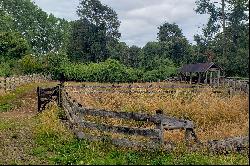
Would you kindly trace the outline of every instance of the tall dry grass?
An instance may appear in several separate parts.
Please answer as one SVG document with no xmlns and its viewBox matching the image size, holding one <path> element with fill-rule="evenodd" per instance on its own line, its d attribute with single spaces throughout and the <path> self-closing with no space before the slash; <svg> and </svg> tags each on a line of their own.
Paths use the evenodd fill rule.
<svg viewBox="0 0 250 166">
<path fill-rule="evenodd" d="M 179 89 L 173 94 L 160 93 L 156 94 L 134 93 L 130 94 L 120 93 L 106 93 L 100 94 L 70 93 L 71 96 L 86 107 L 103 109 L 119 111 L 136 112 L 152 114 L 155 114 L 155 110 L 162 109 L 166 115 L 173 116 L 179 118 L 191 120 L 196 124 L 196 132 L 199 138 L 203 141 L 214 139 L 221 139 L 234 136 L 248 135 L 249 123 L 249 111 L 248 96 L 243 94 L 237 94 L 232 97 L 226 94 L 215 94 L 211 88 L 206 88 L 201 92 L 192 92 L 188 90 Z M 174 138 L 183 138 L 183 132 L 174 133 Z M 166 139 L 173 137 L 173 133 L 166 133 Z M 109 123 L 118 124 L 115 120 Z M 162 91 L 162 89 L 156 89 L 153 90 Z M 140 90 L 145 91 L 146 89 L 141 88 Z"/>
</svg>

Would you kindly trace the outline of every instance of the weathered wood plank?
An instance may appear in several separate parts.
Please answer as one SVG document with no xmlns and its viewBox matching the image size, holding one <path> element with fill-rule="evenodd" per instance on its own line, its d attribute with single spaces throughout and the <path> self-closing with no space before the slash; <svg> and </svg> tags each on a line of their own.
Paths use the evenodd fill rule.
<svg viewBox="0 0 250 166">
<path fill-rule="evenodd" d="M 81 126 L 86 128 L 95 129 L 103 131 L 118 133 L 126 134 L 131 135 L 139 135 L 149 137 L 159 137 L 159 134 L 160 130 L 158 129 L 150 129 L 138 128 L 134 128 L 119 126 L 114 126 L 102 124 L 98 124 L 90 122 L 84 121 L 82 121 L 78 124 Z"/>
<path fill-rule="evenodd" d="M 94 90 L 92 91 L 84 91 L 72 92 L 75 93 L 84 93 L 91 94 L 95 94 L 100 93 L 98 94 L 109 93 L 139 93 L 143 94 L 141 93 L 152 94 L 162 94 L 169 93 L 173 93 L 177 92 L 175 90 L 173 91 L 164 91 L 166 90 L 162 91 L 151 91 L 153 90 L 144 91 L 128 90 L 124 91 L 118 90 Z"/>
<path fill-rule="evenodd" d="M 115 118 L 119 118 L 133 120 L 142 121 L 146 121 L 156 123 L 160 123 L 162 118 L 160 116 L 154 115 L 143 114 L 131 112 L 122 112 L 110 111 L 94 109 L 90 109 L 77 107 L 76 110 L 78 112 L 82 114 L 83 115 L 99 116 L 104 117 Z"/>
<path fill-rule="evenodd" d="M 54 91 L 58 90 L 58 86 L 50 88 L 41 88 L 41 93 L 46 93 L 47 92 Z"/>
<path fill-rule="evenodd" d="M 75 123 L 75 121 L 74 117 L 72 117 L 73 112 L 72 111 L 72 110 L 67 101 L 63 101 L 62 104 L 62 106 L 64 110 L 66 113 L 66 115 L 71 123 Z"/>
<path fill-rule="evenodd" d="M 191 128 L 191 129 L 195 128 L 195 127 L 192 121 L 185 120 L 179 119 L 172 117 L 167 117 L 166 115 L 162 115 L 162 124 L 164 129 L 169 130 L 180 129 L 184 129 Z"/>
</svg>

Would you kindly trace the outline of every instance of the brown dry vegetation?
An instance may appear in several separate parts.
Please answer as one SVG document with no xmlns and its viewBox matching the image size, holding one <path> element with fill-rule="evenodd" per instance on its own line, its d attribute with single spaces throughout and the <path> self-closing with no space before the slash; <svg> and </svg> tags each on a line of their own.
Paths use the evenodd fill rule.
<svg viewBox="0 0 250 166">
<path fill-rule="evenodd" d="M 192 92 L 187 89 L 177 89 L 175 93 L 171 94 L 163 93 L 154 94 L 136 93 L 127 94 L 123 93 L 104 93 L 100 94 L 74 93 L 80 90 L 68 90 L 71 96 L 86 107 L 104 109 L 118 111 L 140 112 L 141 113 L 155 114 L 155 110 L 160 109 L 164 110 L 164 114 L 184 119 L 192 120 L 195 124 L 198 137 L 201 141 L 205 141 L 213 139 L 222 139 L 235 136 L 244 136 L 248 135 L 249 125 L 248 96 L 244 94 L 236 94 L 231 97 L 225 93 L 217 94 L 213 93 L 213 89 L 207 87 L 202 90 L 202 92 Z M 174 132 L 170 133 L 166 132 L 165 136 L 166 140 L 170 139 L 183 140 L 183 132 Z M 106 119 L 106 123 L 112 123 L 116 125 L 126 123 L 119 120 L 110 119 Z M 163 91 L 163 89 L 155 88 L 153 90 Z M 144 87 L 139 89 L 143 91 L 147 91 Z M 127 126 L 131 124 L 131 122 L 127 122 Z M 154 85 L 160 85 L 158 83 L 154 83 Z M 139 84 L 144 86 L 147 84 Z M 133 90 L 139 90 L 138 88 Z M 147 126 L 151 128 L 151 125 Z M 160 83 L 162 85 L 165 83 Z"/>
</svg>

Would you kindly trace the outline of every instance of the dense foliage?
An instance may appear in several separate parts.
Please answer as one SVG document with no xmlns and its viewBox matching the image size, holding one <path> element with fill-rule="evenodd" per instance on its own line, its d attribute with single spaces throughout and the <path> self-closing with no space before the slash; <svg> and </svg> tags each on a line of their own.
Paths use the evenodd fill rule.
<svg viewBox="0 0 250 166">
<path fill-rule="evenodd" d="M 98 63 L 92 63 L 84 65 L 84 64 L 67 63 L 60 65 L 60 69 L 56 75 L 60 76 L 59 75 L 59 73 L 65 74 L 64 75 L 66 80 L 72 80 L 88 82 L 128 82 L 149 81 L 155 81 L 162 80 L 170 76 L 175 75 L 176 70 L 173 66 L 171 67 L 165 66 L 165 68 L 160 68 L 159 70 L 145 71 L 139 69 L 135 69 L 127 67 L 116 60 L 109 59 L 105 61 Z"/>
<path fill-rule="evenodd" d="M 219 31 L 222 27 L 221 22 L 223 21 L 222 8 L 222 4 L 216 4 L 210 0 L 197 0 L 196 2 L 197 6 L 196 11 L 199 14 L 207 14 L 210 16 L 207 25 L 203 29 L 203 35 L 195 35 L 195 40 L 197 44 L 196 50 L 198 51 L 197 61 L 203 60 L 199 56 L 202 55 L 209 57 L 207 58 L 214 61 L 224 67 L 227 76 L 249 76 L 249 12 L 249 0 L 240 0 L 236 1 L 232 0 L 228 1 L 225 1 L 225 28 L 224 33 Z"/>
<path fill-rule="evenodd" d="M 208 24 L 202 28 L 203 33 L 193 37 L 197 44 L 192 45 L 183 34 L 179 26 L 175 23 L 166 22 L 158 27 L 159 31 L 157 35 L 159 41 L 152 41 L 147 43 L 144 47 L 130 46 L 123 42 L 119 41 L 120 35 L 119 30 L 120 22 L 116 12 L 108 6 L 101 3 L 100 0 L 81 0 L 76 10 L 79 19 L 71 22 L 49 15 L 30 0 L 0 0 L 0 75 L 3 76 L 18 74 L 38 73 L 40 72 L 53 74 L 54 78 L 59 78 L 63 73 L 67 75 L 67 79 L 83 81 L 119 82 L 136 81 L 153 81 L 162 80 L 169 76 L 173 76 L 177 74 L 176 69 L 187 63 L 194 63 L 212 61 L 217 63 L 224 68 L 226 76 L 235 76 L 248 77 L 249 63 L 249 39 L 248 0 L 232 1 L 226 1 L 225 17 L 226 21 L 225 32 L 220 32 L 222 16 L 220 4 L 215 4 L 209 0 L 197 0 L 195 11 L 199 14 L 209 14 Z"/>
<path fill-rule="evenodd" d="M 29 0 L 0 0 L 0 16 L 1 16 L 0 20 L 3 20 L 4 26 L 3 30 L 13 32 L 18 32 L 23 35 L 23 36 L 28 42 L 35 53 L 47 53 L 47 52 L 60 50 L 65 43 L 67 36 L 69 26 L 67 21 L 63 19 L 56 18 L 51 14 L 49 15 Z"/>
</svg>

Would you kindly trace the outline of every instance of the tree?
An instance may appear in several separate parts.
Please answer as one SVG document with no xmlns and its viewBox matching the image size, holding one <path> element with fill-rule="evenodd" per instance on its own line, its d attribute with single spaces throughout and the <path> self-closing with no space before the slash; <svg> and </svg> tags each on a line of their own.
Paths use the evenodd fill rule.
<svg viewBox="0 0 250 166">
<path fill-rule="evenodd" d="M 80 19 L 72 23 L 72 31 L 68 46 L 68 53 L 71 59 L 83 62 L 97 62 L 104 61 L 113 55 L 108 52 L 116 49 L 110 47 L 115 47 L 121 34 L 117 31 L 120 25 L 117 15 L 114 10 L 107 6 L 102 4 L 99 0 L 82 0 L 79 5 L 77 9 L 77 13 Z"/>
<path fill-rule="evenodd" d="M 43 11 L 30 0 L 0 0 L 0 10 L 5 12 L 3 13 L 13 20 L 13 31 L 18 32 L 25 37 L 32 49 L 36 53 L 41 53 L 41 54 L 49 52 L 56 52 L 60 50 L 64 45 L 65 40 L 67 36 L 66 30 L 67 31 L 69 27 L 67 20 L 55 18 L 52 14 L 48 15 L 47 13 Z"/>
<path fill-rule="evenodd" d="M 157 68 L 158 66 L 154 63 L 155 59 L 159 59 L 163 53 L 160 45 L 159 42 L 149 42 L 143 47 L 142 51 L 143 49 L 143 55 L 142 59 L 140 63 L 142 67 L 146 70 L 153 70 Z"/>
<path fill-rule="evenodd" d="M 195 37 L 195 41 L 197 42 L 197 46 L 203 55 L 212 55 L 214 56 L 213 60 L 222 66 L 223 66 L 227 76 L 248 76 L 249 62 L 249 21 L 248 17 L 249 15 L 248 8 L 249 0 L 227 0 L 225 4 L 226 8 L 225 13 L 225 20 L 226 24 L 224 30 L 224 32 L 220 32 L 220 28 L 221 26 L 219 21 L 221 20 L 223 15 L 222 8 L 215 5 L 212 1 L 208 0 L 197 0 L 196 2 L 197 6 L 196 11 L 199 14 L 209 14 L 210 16 L 207 25 L 203 29 L 203 34 L 198 36 L 197 34 Z"/>
<path fill-rule="evenodd" d="M 203 30 L 204 37 L 209 41 L 210 41 L 214 38 L 213 37 L 219 29 L 221 27 L 219 21 L 222 15 L 221 10 L 221 8 L 217 7 L 216 6 L 211 0 L 198 0 L 195 2 L 197 7 L 196 6 L 196 10 L 195 8 L 196 13 L 201 14 L 206 14 L 210 15 L 210 16 L 206 25 L 202 30 Z"/>
<path fill-rule="evenodd" d="M 159 29 L 158 35 L 158 39 L 162 48 L 162 54 L 166 55 L 165 56 L 165 58 L 169 58 L 173 60 L 175 63 L 179 65 L 187 62 L 187 59 L 190 55 L 190 45 L 187 39 L 183 36 L 182 31 L 177 24 L 173 23 L 173 24 L 168 23 L 164 23 L 164 24 L 157 28 Z"/>
<path fill-rule="evenodd" d="M 126 65 L 128 64 L 128 60 L 127 62 L 129 55 L 129 46 L 124 42 L 115 41 L 113 42 L 108 44 L 108 48 L 110 56 L 110 58 L 117 60 Z"/>
<path fill-rule="evenodd" d="M 11 17 L 7 15 L 6 14 L 1 7 L 0 5 L 0 31 L 4 32 L 11 31 L 13 27 L 13 22 L 11 21 L 13 21 Z"/>
<path fill-rule="evenodd" d="M 109 40 L 115 39 L 119 39 L 121 35 L 118 30 L 120 25 L 120 20 L 119 22 L 118 17 L 115 11 L 106 5 L 104 5 L 98 0 L 81 0 L 77 10 L 77 13 L 81 20 L 82 19 L 87 20 L 92 24 L 93 24 L 98 27 L 102 26 L 103 27 L 106 29 L 106 33 Z"/>
<path fill-rule="evenodd" d="M 78 20 L 73 22 L 72 25 L 72 32 L 69 41 L 67 51 L 68 54 L 70 59 L 74 61 L 83 62 L 97 62 L 106 60 L 108 57 L 108 51 L 106 47 L 106 36 L 105 31 L 102 27 L 98 27 L 88 21 L 89 20 L 83 19 L 85 20 Z"/>
<path fill-rule="evenodd" d="M 28 53 L 29 53 L 30 49 L 28 43 L 19 33 L 5 32 L 0 32 L 0 56 L 4 57 L 6 59 L 19 59 L 21 58 Z"/>
<path fill-rule="evenodd" d="M 178 26 L 178 25 L 174 23 L 172 24 L 168 23 L 164 23 L 164 24 L 157 28 L 159 29 L 158 35 L 158 39 L 160 42 L 164 42 L 173 41 L 178 38 L 182 38 L 184 37 L 181 30 Z"/>
<path fill-rule="evenodd" d="M 141 48 L 138 47 L 133 45 L 133 47 L 132 45 L 129 49 L 128 65 L 129 66 L 134 68 L 138 68 L 139 67 L 139 63 L 141 59 L 142 55 L 142 51 Z"/>
</svg>

